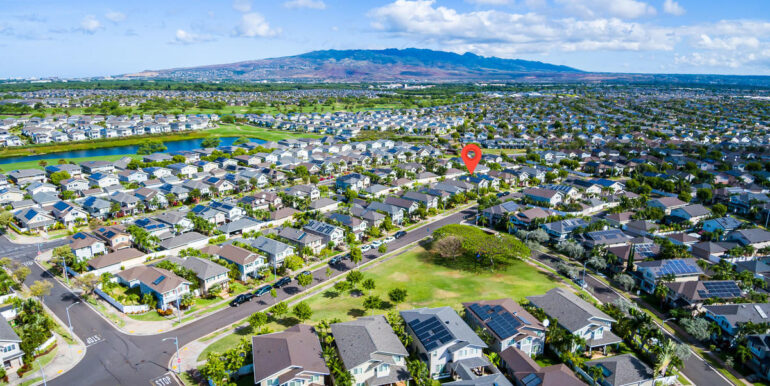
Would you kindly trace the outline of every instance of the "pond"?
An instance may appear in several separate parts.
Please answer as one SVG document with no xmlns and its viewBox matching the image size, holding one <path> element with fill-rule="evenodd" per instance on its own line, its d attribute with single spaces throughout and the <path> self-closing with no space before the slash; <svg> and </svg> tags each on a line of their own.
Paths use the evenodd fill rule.
<svg viewBox="0 0 770 386">
<path fill-rule="evenodd" d="M 97 157 L 99 156 L 136 154 L 138 149 L 138 145 L 129 145 L 127 146 L 120 146 L 92 149 L 78 150 L 59 152 L 35 155 L 0 158 L 0 164 L 5 164 L 29 161 L 45 160 L 67 158 Z M 204 138 L 163 142 L 167 149 L 163 152 L 169 152 L 199 149 Z M 220 137 L 221 142 L 219 146 L 229 146 L 240 137 Z M 250 138 L 250 140 L 256 143 L 265 143 L 266 141 L 260 139 Z"/>
</svg>

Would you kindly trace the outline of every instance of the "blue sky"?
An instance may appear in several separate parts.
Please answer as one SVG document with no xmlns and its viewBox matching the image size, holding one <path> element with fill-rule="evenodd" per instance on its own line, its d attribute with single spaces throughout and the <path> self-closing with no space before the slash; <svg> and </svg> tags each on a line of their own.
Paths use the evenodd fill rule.
<svg viewBox="0 0 770 386">
<path fill-rule="evenodd" d="M 60 1 L 0 0 L 0 78 L 57 76 L 62 77 L 103 76 L 157 69 L 232 62 L 296 54 L 319 49 L 388 48 L 418 47 L 491 56 L 536 60 L 567 65 L 590 71 L 656 73 L 702 73 L 770 75 L 770 14 L 765 0 L 438 0 L 207 0 Z"/>
</svg>

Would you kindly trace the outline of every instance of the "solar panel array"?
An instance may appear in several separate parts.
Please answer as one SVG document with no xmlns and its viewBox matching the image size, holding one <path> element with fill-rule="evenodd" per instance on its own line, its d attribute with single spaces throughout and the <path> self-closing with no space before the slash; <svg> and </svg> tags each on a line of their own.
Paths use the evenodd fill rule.
<svg viewBox="0 0 770 386">
<path fill-rule="evenodd" d="M 538 376 L 537 374 L 533 373 L 532 373 L 522 378 L 522 383 L 526 386 L 535 386 L 539 385 L 543 382 L 542 381 Z"/>
<path fill-rule="evenodd" d="M 703 298 L 731 298 L 740 297 L 742 294 L 740 289 L 734 281 L 722 281 L 708 282 L 708 281 L 702 283 L 707 290 L 697 290 L 698 294 Z"/>
<path fill-rule="evenodd" d="M 687 274 L 698 273 L 699 271 L 697 266 L 689 264 L 681 260 L 666 260 L 664 264 L 659 271 L 660 275 L 674 274 L 675 275 Z"/>
<path fill-rule="evenodd" d="M 410 322 L 409 325 L 414 332 L 419 341 L 422 343 L 426 350 L 430 351 L 447 343 L 454 339 L 450 332 L 436 316 L 432 316 L 422 321 L 416 319 Z"/>
<path fill-rule="evenodd" d="M 488 305 L 472 304 L 469 308 L 497 335 L 502 339 L 510 337 L 518 333 L 518 328 L 523 324 L 516 317 L 499 305 L 491 306 Z"/>
<path fill-rule="evenodd" d="M 641 257 L 647 258 L 656 256 L 656 253 L 652 250 L 652 245 L 648 244 L 637 244 L 634 246 L 635 250 L 635 254 Z"/>
<path fill-rule="evenodd" d="M 158 285 L 160 283 L 166 278 L 165 275 L 162 275 L 156 279 L 152 284 L 154 285 Z"/>
</svg>

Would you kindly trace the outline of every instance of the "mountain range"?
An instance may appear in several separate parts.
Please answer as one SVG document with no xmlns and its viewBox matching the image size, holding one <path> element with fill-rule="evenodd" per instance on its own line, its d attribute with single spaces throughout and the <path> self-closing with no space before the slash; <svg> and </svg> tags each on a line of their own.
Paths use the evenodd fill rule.
<svg viewBox="0 0 770 386">
<path fill-rule="evenodd" d="M 277 82 L 322 82 L 337 83 L 392 82 L 458 83 L 463 82 L 586 82 L 690 84 L 715 85 L 770 86 L 770 77 L 685 74 L 636 74 L 587 72 L 571 67 L 527 60 L 485 57 L 470 53 L 461 54 L 424 49 L 408 48 L 404 49 L 363 50 L 330 50 L 314 51 L 298 55 L 246 61 L 234 63 L 159 70 L 147 70 L 137 73 L 120 75 L 122 79 L 129 78 L 207 82 L 216 81 L 254 82 L 260 81 Z"/>
<path fill-rule="evenodd" d="M 514 80 L 532 77 L 560 78 L 570 74 L 580 74 L 584 72 L 574 68 L 535 61 L 480 56 L 470 53 L 461 54 L 423 49 L 410 48 L 406 49 L 362 50 L 332 50 L 314 51 L 298 55 L 205 66 L 148 71 L 123 76 L 134 77 L 205 81 L 229 80 L 242 81 L 360 82 L 399 81 L 429 81 L 433 82 Z"/>
</svg>

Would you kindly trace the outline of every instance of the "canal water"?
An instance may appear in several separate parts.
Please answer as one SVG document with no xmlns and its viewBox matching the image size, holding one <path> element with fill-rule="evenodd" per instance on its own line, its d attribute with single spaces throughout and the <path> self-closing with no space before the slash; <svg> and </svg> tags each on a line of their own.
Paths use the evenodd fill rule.
<svg viewBox="0 0 770 386">
<path fill-rule="evenodd" d="M 45 160 L 67 158 L 93 157 L 109 155 L 119 155 L 136 154 L 138 149 L 138 145 L 129 145 L 103 148 L 68 151 L 26 156 L 20 156 L 0 158 L 0 164 L 5 164 L 29 161 Z M 191 150 L 199 149 L 204 138 L 174 141 L 167 141 L 163 144 L 168 148 L 163 152 L 169 152 Z M 229 146 L 240 137 L 220 137 L 221 142 L 219 146 Z M 250 140 L 256 143 L 265 143 L 266 141 L 260 139 L 250 138 Z"/>
</svg>

